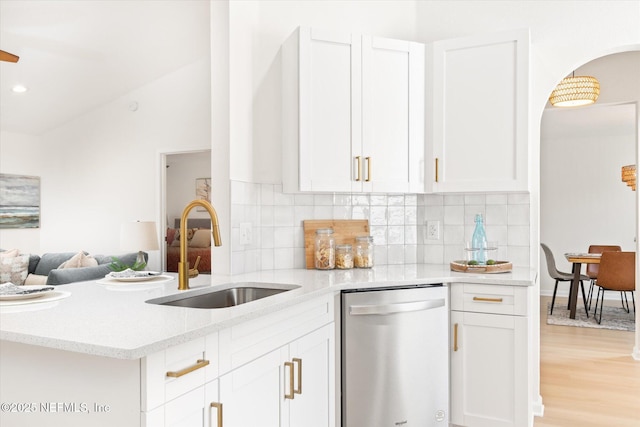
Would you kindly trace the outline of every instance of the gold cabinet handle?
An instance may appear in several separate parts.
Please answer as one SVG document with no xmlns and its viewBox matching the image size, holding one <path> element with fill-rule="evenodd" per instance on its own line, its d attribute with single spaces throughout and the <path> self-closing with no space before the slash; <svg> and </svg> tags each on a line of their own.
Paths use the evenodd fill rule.
<svg viewBox="0 0 640 427">
<path fill-rule="evenodd" d="M 223 427 L 223 404 L 218 402 L 211 402 L 210 407 L 211 408 L 216 408 L 217 410 L 217 422 L 216 427 Z"/>
<path fill-rule="evenodd" d="M 370 182 L 371 180 L 371 157 L 365 157 L 365 160 L 367 164 L 367 176 L 365 180 L 365 182 Z"/>
<path fill-rule="evenodd" d="M 298 386 L 295 390 L 294 388 L 294 393 L 301 394 L 302 394 L 302 359 L 300 358 L 293 358 L 292 361 L 294 363 L 298 363 Z"/>
<path fill-rule="evenodd" d="M 437 158 L 435 158 L 435 182 L 438 183 L 439 173 L 439 159 Z"/>
<path fill-rule="evenodd" d="M 166 374 L 167 377 L 178 378 L 187 374 L 194 371 L 209 365 L 210 361 L 202 359 L 198 359 L 196 364 L 193 365 L 178 371 L 168 371 Z"/>
<path fill-rule="evenodd" d="M 503 298 L 495 298 L 477 297 L 473 297 L 473 301 L 484 302 L 490 302 L 501 303 L 503 302 Z"/>
<path fill-rule="evenodd" d="M 454 324 L 454 352 L 457 352 L 458 350 L 458 323 Z"/>
<path fill-rule="evenodd" d="M 356 181 L 360 181 L 362 180 L 361 173 L 361 160 L 362 160 L 361 156 L 357 156 L 355 157 L 357 165 Z"/>
<path fill-rule="evenodd" d="M 289 388 L 290 392 L 289 394 L 285 393 L 284 397 L 286 398 L 284 399 L 289 399 L 293 400 L 295 396 L 294 395 L 295 392 L 294 387 L 294 363 L 290 362 L 285 362 L 284 365 L 289 368 Z"/>
</svg>

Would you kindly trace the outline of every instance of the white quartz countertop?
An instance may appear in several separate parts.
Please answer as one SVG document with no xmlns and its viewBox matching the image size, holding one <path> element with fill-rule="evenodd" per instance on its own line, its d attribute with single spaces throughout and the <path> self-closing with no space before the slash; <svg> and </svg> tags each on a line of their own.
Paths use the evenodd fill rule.
<svg viewBox="0 0 640 427">
<path fill-rule="evenodd" d="M 453 283 L 457 282 L 523 286 L 530 286 L 535 283 L 536 273 L 533 269 L 515 268 L 511 273 L 491 274 L 470 274 L 451 272 L 448 265 L 420 265 L 377 266 L 371 269 L 335 270 L 328 271 L 308 270 L 272 270 L 240 275 L 201 275 L 189 281 L 193 291 L 207 287 L 221 287 L 229 283 L 258 282 L 297 285 L 301 287 L 280 294 L 234 307 L 218 309 L 201 309 L 149 304 L 147 300 L 177 294 L 177 274 L 164 273 L 175 278 L 161 283 L 105 285 L 97 281 L 80 282 L 56 287 L 56 291 L 70 293 L 68 297 L 50 302 L 19 305 L 0 305 L 0 340 L 12 341 L 21 343 L 120 359 L 137 359 L 168 347 L 200 337 L 241 322 L 276 311 L 327 293 L 336 293 L 344 289 L 365 288 L 435 283 Z M 181 291 L 185 296 L 189 291 Z"/>
</svg>

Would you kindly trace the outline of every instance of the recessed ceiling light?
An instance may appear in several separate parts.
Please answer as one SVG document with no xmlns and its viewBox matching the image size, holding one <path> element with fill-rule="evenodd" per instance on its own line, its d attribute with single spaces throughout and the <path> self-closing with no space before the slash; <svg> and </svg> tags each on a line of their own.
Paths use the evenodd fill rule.
<svg viewBox="0 0 640 427">
<path fill-rule="evenodd" d="M 28 90 L 25 86 L 21 85 L 14 85 L 11 90 L 15 93 L 23 93 L 27 91 Z"/>
</svg>

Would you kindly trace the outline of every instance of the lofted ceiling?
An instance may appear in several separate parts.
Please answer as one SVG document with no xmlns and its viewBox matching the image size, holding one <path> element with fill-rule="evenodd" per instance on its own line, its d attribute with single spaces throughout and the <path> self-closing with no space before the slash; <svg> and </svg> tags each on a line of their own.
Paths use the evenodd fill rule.
<svg viewBox="0 0 640 427">
<path fill-rule="evenodd" d="M 64 1 L 0 0 L 0 48 L 21 57 L 18 63 L 0 62 L 0 130 L 35 135 L 48 131 L 75 117 L 112 101 L 129 92 L 180 68 L 210 55 L 209 16 L 209 0 L 120 0 Z M 18 84 L 28 87 L 26 93 L 13 93 L 11 88 Z"/>
</svg>

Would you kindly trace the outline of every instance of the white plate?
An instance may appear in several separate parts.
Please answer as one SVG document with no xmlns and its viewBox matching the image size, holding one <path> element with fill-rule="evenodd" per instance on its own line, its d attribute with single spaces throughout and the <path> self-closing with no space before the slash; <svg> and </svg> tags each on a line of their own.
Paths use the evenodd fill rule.
<svg viewBox="0 0 640 427">
<path fill-rule="evenodd" d="M 153 273 L 146 275 L 142 276 L 138 276 L 122 277 L 111 276 L 110 273 L 105 276 L 105 279 L 113 280 L 123 282 L 138 282 L 151 280 L 158 277 L 161 277 L 160 273 L 154 272 L 149 271 L 148 273 Z"/>
<path fill-rule="evenodd" d="M 107 276 L 103 279 L 98 280 L 96 283 L 108 285 L 123 285 L 137 283 L 153 283 L 153 284 L 165 282 L 175 278 L 167 275 L 156 275 L 154 276 L 150 276 L 122 278 L 116 278 Z"/>
<path fill-rule="evenodd" d="M 71 293 L 65 291 L 54 290 L 42 293 L 42 298 L 35 299 L 19 300 L 0 301 L 0 313 L 6 313 L 13 312 L 37 310 L 51 307 L 57 304 L 57 301 L 69 297 Z"/>
<path fill-rule="evenodd" d="M 25 294 L 20 294 L 0 295 L 0 301 L 6 301 L 21 300 L 38 298 L 43 296 L 48 293 L 53 291 L 53 289 L 43 291 Z M 20 286 L 21 289 L 28 290 L 34 290 L 46 288 L 49 286 L 30 285 Z"/>
</svg>

